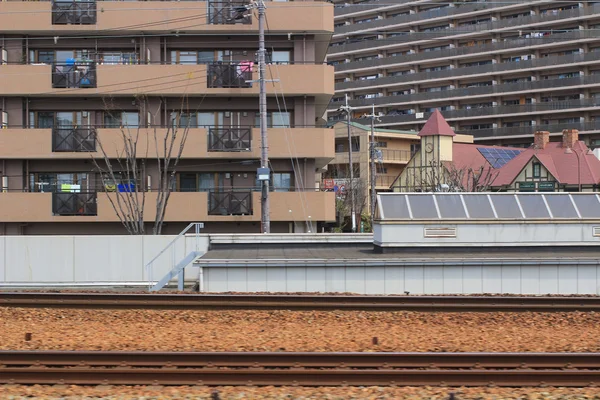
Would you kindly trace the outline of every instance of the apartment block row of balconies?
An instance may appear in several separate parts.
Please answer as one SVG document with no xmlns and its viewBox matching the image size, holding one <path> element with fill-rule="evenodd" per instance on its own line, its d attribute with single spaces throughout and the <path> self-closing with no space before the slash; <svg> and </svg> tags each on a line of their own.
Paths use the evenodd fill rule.
<svg viewBox="0 0 600 400">
<path fill-rule="evenodd" d="M 40 34 L 50 32 L 62 32 L 66 33 L 102 31 L 112 34 L 119 31 L 154 33 L 175 32 L 185 33 L 218 32 L 226 34 L 254 31 L 258 31 L 258 19 L 251 17 L 251 13 L 248 9 L 249 2 L 238 0 L 192 1 L 186 2 L 164 1 L 143 1 L 123 2 L 119 1 L 69 0 L 52 1 L 8 1 L 1 4 L 0 25 L 3 33 L 32 34 Z M 333 30 L 333 6 L 324 2 L 267 2 L 270 32 L 314 32 L 325 33 Z"/>
</svg>

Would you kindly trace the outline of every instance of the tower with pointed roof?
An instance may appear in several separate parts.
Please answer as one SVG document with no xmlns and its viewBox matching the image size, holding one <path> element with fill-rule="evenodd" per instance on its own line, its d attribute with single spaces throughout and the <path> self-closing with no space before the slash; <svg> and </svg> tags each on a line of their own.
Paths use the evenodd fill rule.
<svg viewBox="0 0 600 400">
<path fill-rule="evenodd" d="M 425 124 L 418 134 L 421 140 L 422 161 L 427 165 L 431 165 L 431 161 L 441 162 L 448 161 L 452 162 L 452 148 L 453 138 L 456 134 L 446 121 L 439 110 L 436 109 Z"/>
</svg>

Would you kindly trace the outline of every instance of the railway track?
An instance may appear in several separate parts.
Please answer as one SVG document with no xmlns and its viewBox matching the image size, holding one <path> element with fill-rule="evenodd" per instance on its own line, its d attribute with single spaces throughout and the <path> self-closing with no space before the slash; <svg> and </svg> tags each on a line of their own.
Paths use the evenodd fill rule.
<svg viewBox="0 0 600 400">
<path fill-rule="evenodd" d="M 188 294 L 142 294 L 120 293 L 51 293 L 29 292 L 0 292 L 0 306 L 20 307 L 129 309 L 199 309 L 232 310 L 247 309 L 258 310 L 262 309 L 293 310 L 350 310 L 395 311 L 403 310 L 428 312 L 457 311 L 483 312 L 504 311 L 536 311 L 541 312 L 564 311 L 600 311 L 600 297 L 540 297 L 512 296 L 508 297 L 498 296 L 355 296 L 333 295 L 260 295 L 246 294 L 242 295 Z"/>
<path fill-rule="evenodd" d="M 161 385 L 246 385 L 269 386 L 275 385 L 336 386 L 344 385 L 361 386 L 371 385 L 382 386 L 398 385 L 417 386 L 425 385 L 462 386 L 560 386 L 583 387 L 600 385 L 600 353 L 219 353 L 187 353 L 31 351 L 0 351 L 0 384 Z"/>
</svg>

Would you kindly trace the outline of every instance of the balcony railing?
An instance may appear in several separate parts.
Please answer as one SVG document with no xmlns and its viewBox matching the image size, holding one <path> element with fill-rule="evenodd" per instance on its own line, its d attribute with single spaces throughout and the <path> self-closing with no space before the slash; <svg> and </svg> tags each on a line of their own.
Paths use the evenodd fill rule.
<svg viewBox="0 0 600 400">
<path fill-rule="evenodd" d="M 252 24 L 252 12 L 245 7 L 250 3 L 246 1 L 228 1 L 208 1 L 208 24 L 226 24 L 228 25 L 233 24 Z"/>
<path fill-rule="evenodd" d="M 65 25 L 69 24 L 80 25 L 91 25 L 96 24 L 97 19 L 96 6 L 96 1 L 83 1 L 61 0 L 54 0 L 52 3 L 52 24 L 59 25 Z"/>
<path fill-rule="evenodd" d="M 97 87 L 96 72 L 96 64 L 92 62 L 71 62 L 73 63 L 57 64 L 53 64 L 52 69 L 52 88 L 93 88 Z"/>
<path fill-rule="evenodd" d="M 354 61 L 337 65 L 335 67 L 336 72 L 342 72 L 373 68 L 380 68 L 394 66 L 401 64 L 409 65 L 420 61 L 465 56 L 475 56 L 482 53 L 491 52 L 495 52 L 520 48 L 533 48 L 553 43 L 577 40 L 596 39 L 600 37 L 600 31 L 588 30 L 586 31 L 564 32 L 556 32 L 551 35 L 541 38 L 532 38 L 514 39 L 482 45 L 466 46 L 435 51 L 406 54 L 398 57 L 391 57 L 368 60 Z"/>
<path fill-rule="evenodd" d="M 375 178 L 376 186 L 376 187 L 380 188 L 382 187 L 389 188 L 393 183 L 397 177 L 396 175 L 376 175 L 376 180 Z"/>
<path fill-rule="evenodd" d="M 540 68 L 550 66 L 566 65 L 583 62 L 597 61 L 598 57 L 598 53 L 593 52 L 582 54 L 573 54 L 561 56 L 552 56 L 527 60 L 522 60 L 518 62 L 511 62 L 481 65 L 466 67 L 448 69 L 439 71 L 427 71 L 396 76 L 390 76 L 366 80 L 359 80 L 337 83 L 335 86 L 336 91 L 349 89 L 360 90 L 376 87 L 384 86 L 392 88 L 396 85 L 413 85 L 421 81 L 425 82 L 435 79 L 443 79 L 464 78 L 476 75 L 507 73 L 532 68 Z"/>
<path fill-rule="evenodd" d="M 207 73 L 207 84 L 209 88 L 251 88 L 253 83 L 249 82 L 252 78 L 252 72 L 253 62 L 247 61 L 249 62 L 231 63 L 225 63 L 219 62 L 208 64 Z"/>
<path fill-rule="evenodd" d="M 412 155 L 410 151 L 406 150 L 387 149 L 383 148 L 384 149 L 376 149 L 381 151 L 382 156 L 382 160 L 384 163 L 389 162 L 397 162 L 404 163 L 410 161 Z"/>
<path fill-rule="evenodd" d="M 248 190 L 243 191 L 213 191 L 209 192 L 208 201 L 208 215 L 252 215 L 253 211 L 252 206 L 252 191 Z"/>
<path fill-rule="evenodd" d="M 95 128 L 87 127 L 56 127 L 52 129 L 52 152 L 92 152 L 96 151 L 96 132 Z"/>
<path fill-rule="evenodd" d="M 441 112 L 445 119 L 453 119 L 471 117 L 491 117 L 501 115 L 506 115 L 532 113 L 554 111 L 558 112 L 563 111 L 576 110 L 582 108 L 600 108 L 600 104 L 596 98 L 589 98 L 587 99 L 580 99 L 557 101 L 544 102 L 519 105 L 506 105 L 454 110 L 442 111 Z M 432 113 L 423 113 L 423 117 L 418 119 L 415 114 L 396 115 L 392 115 L 380 117 L 380 124 L 385 125 L 413 122 L 425 123 Z M 367 120 L 358 120 L 363 123 L 368 122 Z"/>
<path fill-rule="evenodd" d="M 398 43 L 390 43 L 388 39 L 384 41 L 372 40 L 360 40 L 362 39 L 351 40 L 340 46 L 335 46 L 330 49 L 330 54 L 342 53 L 367 49 L 374 50 L 377 48 L 386 48 L 410 42 L 422 42 L 433 41 L 440 38 L 446 38 L 450 39 L 458 35 L 467 35 L 473 33 L 489 31 L 517 26 L 523 26 L 531 24 L 540 23 L 567 18 L 572 18 L 583 17 L 595 14 L 600 11 L 600 7 L 593 7 L 581 8 L 562 11 L 556 14 L 550 14 L 525 16 L 517 18 L 507 19 L 472 25 L 460 26 L 438 31 L 405 35 L 398 38 Z"/>
<path fill-rule="evenodd" d="M 93 216 L 97 215 L 97 194 L 95 193 L 53 193 L 52 198 L 52 205 L 53 215 L 62 216 Z"/>
<path fill-rule="evenodd" d="M 460 129 L 456 131 L 456 133 L 472 135 L 477 139 L 486 138 L 484 139 L 500 138 L 508 136 L 517 136 L 530 137 L 533 142 L 533 135 L 535 131 L 547 131 L 553 134 L 560 133 L 565 129 L 576 129 L 582 132 L 600 132 L 600 121 L 590 121 L 588 122 L 577 122 L 554 124 L 545 124 L 532 126 L 516 127 L 509 127 L 493 128 L 469 130 L 470 129 Z"/>
<path fill-rule="evenodd" d="M 504 93 L 513 93 L 530 92 L 541 89 L 552 89 L 567 88 L 572 86 L 595 85 L 600 83 L 600 75 L 590 75 L 588 76 L 581 76 L 558 79 L 552 79 L 511 83 L 507 83 L 495 85 L 452 89 L 433 92 L 425 92 L 394 96 L 385 96 L 373 98 L 351 100 L 350 105 L 354 107 L 370 107 L 371 105 L 380 106 L 394 106 L 426 101 L 433 101 L 474 96 L 487 96 L 496 95 Z M 327 107 L 331 110 L 337 108 L 334 103 Z"/>
<path fill-rule="evenodd" d="M 252 128 L 228 127 L 222 127 L 216 128 L 210 127 L 208 133 L 208 151 L 211 152 L 221 151 L 236 152 L 240 152 L 251 151 L 251 144 Z"/>
</svg>

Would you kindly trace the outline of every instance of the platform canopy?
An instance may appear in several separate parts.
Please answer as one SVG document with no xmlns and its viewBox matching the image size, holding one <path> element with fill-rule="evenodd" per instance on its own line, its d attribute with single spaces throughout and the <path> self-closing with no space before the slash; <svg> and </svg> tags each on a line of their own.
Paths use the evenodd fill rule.
<svg viewBox="0 0 600 400">
<path fill-rule="evenodd" d="M 565 220 L 600 219 L 600 197 L 595 193 L 545 193 L 538 192 L 534 193 L 380 193 L 377 197 L 377 221 L 424 220 L 530 220 L 534 219 Z"/>
</svg>

